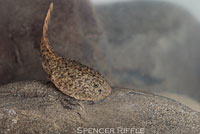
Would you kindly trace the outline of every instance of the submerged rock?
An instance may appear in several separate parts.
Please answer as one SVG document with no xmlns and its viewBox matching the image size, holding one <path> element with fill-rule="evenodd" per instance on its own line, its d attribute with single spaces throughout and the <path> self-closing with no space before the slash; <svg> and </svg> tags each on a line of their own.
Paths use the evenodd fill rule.
<svg viewBox="0 0 200 134">
<path fill-rule="evenodd" d="M 0 19 L 0 29 L 0 74 L 0 85 L 13 82 L 27 80 L 46 80 L 46 74 L 43 70 L 41 65 L 39 49 L 41 39 L 42 35 L 42 29 L 45 16 L 48 9 L 51 1 L 45 0 L 20 0 L 16 1 L 10 0 L 0 0 Z M 54 11 L 52 15 L 51 23 L 49 27 L 49 38 L 52 43 L 52 46 L 55 50 L 57 54 L 63 57 L 70 58 L 78 61 L 92 67 L 98 65 L 100 60 L 100 55 L 102 60 L 103 58 L 100 53 L 96 47 L 98 46 L 99 39 L 101 35 L 93 11 L 92 6 L 88 0 L 61 0 L 63 1 L 51 0 L 54 4 Z"/>
<path fill-rule="evenodd" d="M 46 83 L 38 81 L 28 81 L 24 82 L 19 82 L 6 85 L 0 87 L 0 133 L 17 134 L 26 133 L 30 134 L 35 133 L 84 133 L 89 133 L 93 132 L 96 133 L 99 131 L 114 133 L 120 133 L 125 132 L 130 133 L 130 131 L 152 134 L 159 133 L 163 134 L 166 133 L 200 133 L 200 113 L 196 112 L 174 100 L 133 89 L 114 88 L 112 94 L 104 100 L 96 102 L 89 101 L 78 101 L 63 94 L 50 83 Z"/>
</svg>

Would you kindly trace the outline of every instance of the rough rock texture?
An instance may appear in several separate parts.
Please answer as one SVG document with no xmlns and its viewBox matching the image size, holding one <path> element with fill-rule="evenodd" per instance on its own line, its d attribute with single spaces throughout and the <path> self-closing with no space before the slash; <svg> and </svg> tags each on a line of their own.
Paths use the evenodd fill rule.
<svg viewBox="0 0 200 134">
<path fill-rule="evenodd" d="M 123 89 L 115 88 L 110 96 L 103 101 L 95 102 L 87 102 L 75 100 L 64 95 L 54 87 L 53 87 L 51 83 L 47 84 L 37 81 L 29 81 L 25 82 L 21 82 L 5 85 L 0 87 L 0 133 L 13 134 L 18 134 L 25 133 L 29 134 L 38 133 L 49 133 L 47 134 L 56 133 L 66 133 L 70 134 L 80 132 L 85 128 L 110 128 L 116 131 L 118 127 L 125 128 L 136 128 L 148 134 L 178 134 L 180 133 L 185 134 L 190 133 L 195 134 L 200 133 L 200 114 L 181 104 L 173 100 L 136 90 Z"/>
<path fill-rule="evenodd" d="M 19 0 L 15 1 L 11 0 L 0 0 L 0 21 L 0 84 L 23 80 L 42 80 L 46 79 L 46 75 L 43 70 L 41 64 L 40 59 L 39 48 L 42 32 L 42 28 L 45 16 L 47 12 L 51 0 Z M 97 66 L 96 65 L 96 58 L 99 62 L 103 57 L 101 54 L 95 47 L 98 43 L 100 35 L 95 17 L 94 17 L 92 9 L 89 0 L 60 0 L 62 1 L 53 0 L 54 4 L 54 10 L 51 23 L 49 32 L 51 44 L 53 44 L 53 47 L 58 54 L 64 57 L 71 58 L 93 67 Z"/>
<path fill-rule="evenodd" d="M 159 95 L 164 96 L 168 98 L 170 98 L 178 101 L 179 102 L 180 102 L 185 105 L 196 111 L 200 112 L 200 103 L 197 101 L 193 99 L 191 98 L 193 97 L 189 97 L 185 95 L 172 93 L 166 92 L 160 92 Z"/>
</svg>

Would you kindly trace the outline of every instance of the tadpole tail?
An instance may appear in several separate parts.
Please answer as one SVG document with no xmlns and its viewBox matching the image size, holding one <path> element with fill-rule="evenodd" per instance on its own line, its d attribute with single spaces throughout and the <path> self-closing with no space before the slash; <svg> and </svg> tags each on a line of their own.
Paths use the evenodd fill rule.
<svg viewBox="0 0 200 134">
<path fill-rule="evenodd" d="M 44 22 L 43 31 L 43 37 L 47 37 L 48 27 L 49 26 L 51 17 L 51 13 L 53 12 L 53 3 L 51 3 L 49 8 Z"/>
<path fill-rule="evenodd" d="M 50 23 L 51 14 L 53 10 L 53 3 L 51 3 L 46 16 L 45 21 L 44 19 L 43 33 L 40 45 L 40 53 L 41 57 L 42 65 L 45 71 L 49 74 L 51 74 L 51 70 L 52 72 L 53 67 L 52 63 L 56 63 L 59 57 L 60 56 L 57 56 L 52 48 L 48 39 L 48 27 Z"/>
<path fill-rule="evenodd" d="M 41 56 L 48 58 L 49 56 L 49 58 L 53 58 L 50 56 L 55 56 L 55 54 L 52 48 L 48 39 L 48 31 L 49 27 L 48 29 L 50 22 L 51 14 L 53 10 L 53 3 L 51 3 L 47 13 L 46 17 L 44 21 L 43 29 L 43 33 L 40 46 Z M 47 55 L 48 53 L 48 56 Z"/>
</svg>

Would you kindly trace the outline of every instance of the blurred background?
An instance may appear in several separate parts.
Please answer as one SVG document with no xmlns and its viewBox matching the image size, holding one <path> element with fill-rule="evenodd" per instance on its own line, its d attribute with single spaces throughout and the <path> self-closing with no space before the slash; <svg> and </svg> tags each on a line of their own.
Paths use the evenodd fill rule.
<svg viewBox="0 0 200 134">
<path fill-rule="evenodd" d="M 63 57 L 74 59 L 95 69 L 103 74 L 113 87 L 135 88 L 169 97 L 177 100 L 196 110 L 200 110 L 200 56 L 199 52 L 200 48 L 200 1 L 196 0 L 178 0 L 174 1 L 170 0 L 150 0 L 146 1 L 142 0 L 91 0 L 67 0 L 59 1 L 53 0 L 55 9 L 54 10 L 50 27 L 49 37 L 53 47 L 58 54 Z M 42 26 L 50 1 L 44 0 L 20 0 L 16 1 L 10 0 L 0 0 L 0 18 L 0 35 L 0 83 L 1 85 L 16 81 L 29 80 L 43 80 L 48 81 L 46 74 L 43 70 L 40 61 L 39 47 L 42 31 Z"/>
<path fill-rule="evenodd" d="M 154 2 L 156 1 L 165 2 L 169 2 L 173 4 L 179 5 L 181 6 L 190 12 L 199 20 L 200 20 L 200 13 L 199 15 L 200 10 L 199 5 L 200 7 L 200 1 L 198 0 L 147 0 L 146 1 L 150 1 Z M 90 0 L 95 4 L 105 4 L 119 2 L 135 1 L 145 1 L 145 0 Z"/>
<path fill-rule="evenodd" d="M 149 0 L 91 0 L 96 7 L 96 12 L 100 23 L 103 29 L 109 45 L 106 45 L 106 53 L 109 58 L 112 67 L 111 71 L 113 76 L 115 85 L 130 88 L 136 87 L 176 99 L 182 100 L 182 101 L 186 100 L 186 96 L 194 99 L 200 102 L 200 56 L 199 52 L 200 48 L 200 1 L 196 0 Z"/>
</svg>

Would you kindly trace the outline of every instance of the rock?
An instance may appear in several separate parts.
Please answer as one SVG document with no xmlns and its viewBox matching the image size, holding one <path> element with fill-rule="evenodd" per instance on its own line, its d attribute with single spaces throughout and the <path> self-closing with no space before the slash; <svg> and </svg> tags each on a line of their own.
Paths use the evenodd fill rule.
<svg viewBox="0 0 200 134">
<path fill-rule="evenodd" d="M 112 94 L 104 100 L 97 102 L 78 101 L 63 94 L 59 91 L 50 83 L 46 83 L 39 81 L 28 81 L 24 82 L 19 82 L 6 85 L 0 87 L 0 133 L 15 134 L 27 133 L 29 134 L 38 133 L 42 134 L 49 133 L 47 134 L 56 133 L 70 133 L 70 134 L 83 132 L 90 133 L 87 131 L 93 132 L 99 128 L 99 131 L 109 131 L 122 132 L 122 128 L 129 133 L 131 131 L 127 128 L 132 128 L 132 131 L 143 132 L 150 134 L 158 134 L 185 133 L 183 134 L 192 133 L 200 133 L 200 113 L 194 111 L 176 101 L 163 97 L 137 90 L 114 88 Z M 106 130 L 102 128 L 107 128 Z"/>
<path fill-rule="evenodd" d="M 46 80 L 46 75 L 43 70 L 41 65 L 40 58 L 39 49 L 40 41 L 42 33 L 42 28 L 47 11 L 51 1 L 45 0 L 20 0 L 16 1 L 10 0 L 0 0 L 0 19 L 0 29 L 0 74 L 0 84 L 7 83 L 15 81 L 28 80 Z M 100 34 L 96 20 L 91 6 L 89 0 L 63 0 L 61 1 L 53 0 L 54 4 L 54 11 L 52 15 L 52 21 L 51 21 L 49 34 L 51 43 L 53 47 L 58 54 L 63 57 L 74 59 L 83 63 L 89 66 L 96 67 L 97 61 L 96 59 L 103 60 L 103 56 L 96 53 L 100 53 L 96 47 L 98 45 Z"/>
<path fill-rule="evenodd" d="M 178 94 L 167 92 L 163 92 L 159 93 L 159 95 L 164 96 L 168 98 L 170 98 L 178 101 L 179 102 L 180 102 L 185 105 L 196 111 L 200 112 L 200 104 L 196 101 L 190 97 L 184 95 Z"/>
</svg>

